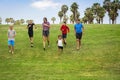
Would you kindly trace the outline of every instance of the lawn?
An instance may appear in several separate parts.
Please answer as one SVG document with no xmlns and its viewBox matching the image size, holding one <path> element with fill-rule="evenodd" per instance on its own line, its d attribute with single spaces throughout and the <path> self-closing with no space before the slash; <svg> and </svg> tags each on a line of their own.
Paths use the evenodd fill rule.
<svg viewBox="0 0 120 80">
<path fill-rule="evenodd" d="M 77 52 L 75 45 L 76 45 L 75 40 L 73 25 L 69 25 L 71 31 L 68 35 L 67 41 L 67 45 L 64 49 L 63 53 L 58 52 L 56 43 L 57 37 L 57 35 L 62 33 L 59 30 L 60 26 L 58 25 L 53 25 L 51 26 L 50 35 L 50 47 L 45 51 L 43 50 L 42 43 L 42 30 L 40 26 L 41 25 L 37 25 L 38 29 L 34 30 L 34 46 L 32 49 L 30 46 L 29 40 L 26 27 L 25 25 L 18 26 L 14 26 L 17 33 L 16 38 L 15 48 L 15 52 L 14 55 L 8 53 L 7 40 L 7 34 L 8 26 L 6 25 L 0 25 L 0 80 L 120 80 L 120 25 L 109 25 L 105 24 L 101 25 L 97 24 L 90 24 L 92 25 L 86 24 L 88 25 L 83 25 L 85 26 L 85 30 L 83 36 L 81 49 Z"/>
</svg>

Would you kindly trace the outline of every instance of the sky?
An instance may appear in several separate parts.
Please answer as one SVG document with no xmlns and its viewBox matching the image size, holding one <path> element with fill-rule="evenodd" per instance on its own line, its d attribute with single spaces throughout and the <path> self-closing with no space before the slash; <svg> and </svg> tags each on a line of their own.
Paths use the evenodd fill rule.
<svg viewBox="0 0 120 80">
<path fill-rule="evenodd" d="M 33 21 L 37 24 L 41 24 L 43 21 L 43 17 L 47 17 L 49 22 L 52 23 L 51 19 L 52 17 L 56 17 L 56 22 L 54 23 L 59 23 L 59 20 L 58 13 L 61 9 L 61 7 L 63 4 L 68 5 L 69 9 L 67 12 L 67 15 L 70 16 L 72 14 L 70 10 L 70 7 L 73 2 L 75 2 L 79 5 L 79 9 L 78 10 L 80 13 L 80 17 L 81 19 L 84 15 L 84 12 L 86 8 L 90 7 L 94 4 L 92 3 L 97 3 L 97 2 L 101 4 L 102 6 L 104 0 L 0 0 L 0 16 L 2 19 L 2 23 L 5 23 L 5 19 L 8 18 L 12 17 L 13 18 L 16 20 L 21 19 L 29 20 L 30 19 L 35 20 Z M 109 19 L 107 13 L 106 14 L 104 18 L 104 23 L 107 24 L 109 23 Z M 120 16 L 119 17 L 118 15 L 117 22 L 119 25 L 120 23 Z M 119 10 L 119 15 L 120 15 L 120 11 Z"/>
</svg>

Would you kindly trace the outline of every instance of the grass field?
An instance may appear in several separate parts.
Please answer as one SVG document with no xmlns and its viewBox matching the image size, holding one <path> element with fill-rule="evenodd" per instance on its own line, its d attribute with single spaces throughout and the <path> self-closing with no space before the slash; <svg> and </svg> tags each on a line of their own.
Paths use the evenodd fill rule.
<svg viewBox="0 0 120 80">
<path fill-rule="evenodd" d="M 30 46 L 29 40 L 26 27 L 24 25 L 20 26 L 15 26 L 15 29 L 17 33 L 16 37 L 15 50 L 15 54 L 13 55 L 9 53 L 8 54 L 7 39 L 7 34 L 8 26 L 6 25 L 0 25 L 0 80 L 120 80 L 120 25 L 100 25 L 97 24 L 93 25 L 83 25 L 85 26 L 85 30 L 82 41 L 82 46 L 81 50 L 77 51 L 76 52 L 75 42 L 75 38 L 73 29 L 73 25 L 69 25 L 71 31 L 68 35 L 67 41 L 68 45 L 64 48 L 64 52 L 59 55 L 58 56 L 57 44 L 56 46 L 57 35 L 61 33 L 59 30 L 59 25 L 52 25 L 51 29 L 50 40 L 51 40 L 50 44 L 50 48 L 49 49 L 48 47 L 46 51 L 43 51 L 42 42 L 42 30 L 38 24 L 38 28 L 34 31 L 34 46 L 32 49 Z"/>
</svg>

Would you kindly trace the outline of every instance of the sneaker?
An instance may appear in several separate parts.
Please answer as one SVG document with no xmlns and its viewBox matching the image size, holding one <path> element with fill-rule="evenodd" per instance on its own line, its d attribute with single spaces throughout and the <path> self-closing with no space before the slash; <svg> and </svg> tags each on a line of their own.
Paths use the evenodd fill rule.
<svg viewBox="0 0 120 80">
<path fill-rule="evenodd" d="M 33 47 L 33 44 L 31 44 L 31 47 Z"/>
<path fill-rule="evenodd" d="M 14 54 L 13 50 L 12 53 L 13 54 Z"/>
<path fill-rule="evenodd" d="M 11 53 L 11 50 L 9 50 L 9 53 Z"/>
<path fill-rule="evenodd" d="M 50 45 L 47 46 L 50 47 Z"/>
<path fill-rule="evenodd" d="M 45 51 L 45 48 L 42 49 Z"/>
</svg>

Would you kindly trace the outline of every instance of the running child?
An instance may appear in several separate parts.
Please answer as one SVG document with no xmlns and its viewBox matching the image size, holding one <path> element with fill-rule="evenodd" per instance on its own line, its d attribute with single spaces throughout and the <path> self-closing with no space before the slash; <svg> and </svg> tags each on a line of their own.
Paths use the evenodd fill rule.
<svg viewBox="0 0 120 80">
<path fill-rule="evenodd" d="M 16 33 L 14 29 L 13 30 L 13 25 L 11 25 L 9 26 L 8 35 L 8 44 L 9 52 L 13 54 L 14 53 L 14 49 L 15 39 Z"/>
<path fill-rule="evenodd" d="M 31 47 L 33 47 L 33 37 L 34 33 L 33 28 L 35 25 L 32 20 L 29 20 L 29 22 L 27 26 L 29 38 L 30 39 Z M 36 28 L 36 27 L 35 26 L 35 28 Z"/>
<path fill-rule="evenodd" d="M 62 32 L 62 36 L 64 45 L 68 44 L 66 43 L 67 33 L 71 31 L 70 30 L 68 26 L 67 27 L 66 22 L 64 22 L 60 29 Z"/>
<path fill-rule="evenodd" d="M 62 35 L 58 35 L 57 46 L 58 44 L 58 51 L 62 52 L 63 50 L 63 42 Z"/>
</svg>

